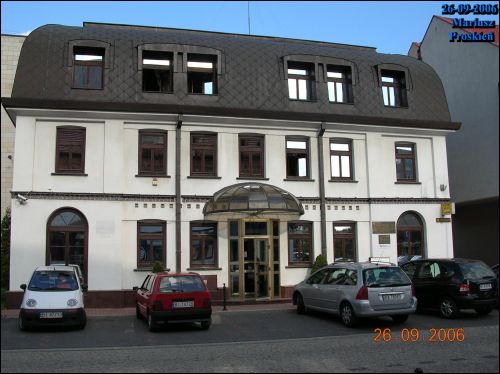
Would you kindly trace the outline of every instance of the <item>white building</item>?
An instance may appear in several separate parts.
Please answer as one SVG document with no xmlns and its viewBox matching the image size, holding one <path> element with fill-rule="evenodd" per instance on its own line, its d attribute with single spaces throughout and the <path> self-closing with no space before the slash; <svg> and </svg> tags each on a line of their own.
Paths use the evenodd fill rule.
<svg viewBox="0 0 500 374">
<path fill-rule="evenodd" d="M 441 205 L 450 202 L 445 137 L 461 125 L 451 122 L 441 82 L 430 66 L 407 56 L 377 54 L 374 48 L 277 38 L 131 26 L 85 23 L 83 28 L 52 25 L 39 28 L 26 38 L 21 54 L 12 96 L 1 101 L 16 125 L 14 176 L 12 197 L 11 286 L 7 303 L 16 308 L 19 284 L 24 283 L 35 266 L 54 263 L 80 263 L 89 285 L 88 306 L 117 306 L 133 304 L 132 286 L 140 285 L 156 259 L 174 271 L 195 271 L 205 276 L 214 292 L 225 284 L 231 298 L 290 298 L 292 287 L 307 275 L 316 256 L 324 252 L 328 262 L 386 257 L 395 263 L 399 254 L 420 254 L 426 257 L 453 257 L 451 223 L 441 215 Z"/>
</svg>

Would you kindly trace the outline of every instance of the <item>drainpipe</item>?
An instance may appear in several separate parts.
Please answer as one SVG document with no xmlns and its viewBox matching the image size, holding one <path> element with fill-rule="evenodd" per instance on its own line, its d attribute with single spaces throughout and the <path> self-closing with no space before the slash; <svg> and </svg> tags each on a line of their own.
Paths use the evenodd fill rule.
<svg viewBox="0 0 500 374">
<path fill-rule="evenodd" d="M 322 122 L 319 129 L 317 134 L 318 144 L 318 156 L 319 178 L 320 207 L 321 231 L 321 253 L 326 259 L 327 254 L 326 235 L 326 202 L 325 193 L 324 176 L 323 143 L 323 135 L 325 131 L 324 122 Z"/>
<path fill-rule="evenodd" d="M 181 272 L 181 191 L 180 178 L 181 158 L 180 160 L 181 152 L 181 136 L 182 118 L 182 114 L 179 114 L 178 117 L 176 129 L 176 143 L 175 147 L 176 151 L 176 156 L 175 160 L 176 164 L 175 169 L 175 186 L 176 202 L 175 206 L 176 226 L 176 272 Z"/>
</svg>

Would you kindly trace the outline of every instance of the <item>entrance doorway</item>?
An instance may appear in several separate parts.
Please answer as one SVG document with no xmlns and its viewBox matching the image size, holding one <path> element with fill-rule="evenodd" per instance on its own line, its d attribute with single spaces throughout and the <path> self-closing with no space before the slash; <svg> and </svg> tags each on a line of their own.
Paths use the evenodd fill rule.
<svg viewBox="0 0 500 374">
<path fill-rule="evenodd" d="M 275 298 L 280 296 L 279 259 L 279 221 L 267 220 L 250 221 L 246 220 L 229 221 L 230 231 L 230 241 L 229 246 L 230 256 L 230 290 L 233 298 Z"/>
</svg>

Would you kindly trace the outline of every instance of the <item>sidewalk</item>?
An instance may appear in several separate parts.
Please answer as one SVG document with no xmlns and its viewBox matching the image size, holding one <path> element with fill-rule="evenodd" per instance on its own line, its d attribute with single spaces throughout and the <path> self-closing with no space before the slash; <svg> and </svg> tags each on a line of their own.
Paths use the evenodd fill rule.
<svg viewBox="0 0 500 374">
<path fill-rule="evenodd" d="M 226 311 L 224 311 L 222 306 L 212 306 L 213 313 L 241 312 L 248 311 L 277 310 L 283 310 L 292 309 L 295 307 L 290 303 L 271 303 L 269 304 L 258 304 L 236 305 L 228 305 Z M 135 316 L 135 308 L 85 308 L 88 317 L 103 317 L 126 316 Z M 19 309 L 5 309 L 1 311 L 1 318 L 17 318 L 19 314 Z"/>
</svg>

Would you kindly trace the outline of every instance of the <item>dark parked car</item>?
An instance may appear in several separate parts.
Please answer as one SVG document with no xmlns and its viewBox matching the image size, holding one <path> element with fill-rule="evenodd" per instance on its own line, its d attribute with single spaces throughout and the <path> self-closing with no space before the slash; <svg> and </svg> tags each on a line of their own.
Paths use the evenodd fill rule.
<svg viewBox="0 0 500 374">
<path fill-rule="evenodd" d="M 140 288 L 134 287 L 137 292 L 136 297 L 136 315 L 138 319 L 146 318 L 150 331 L 155 331 L 159 324 L 189 322 L 200 322 L 203 329 L 208 329 L 211 324 L 211 296 L 202 278 L 196 273 L 152 273 L 147 276 Z"/>
<path fill-rule="evenodd" d="M 486 315 L 490 313 L 498 299 L 498 288 L 495 275 L 491 269 L 481 261 L 455 258 L 456 259 L 425 259 L 408 262 L 401 267 L 412 280 L 416 293 L 419 308 L 439 309 L 442 316 L 446 318 L 454 318 L 458 316 L 460 309 L 474 309 L 479 315 Z"/>
</svg>

